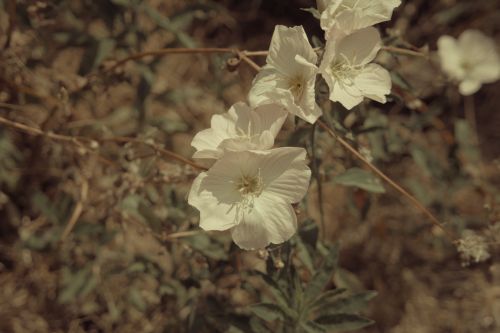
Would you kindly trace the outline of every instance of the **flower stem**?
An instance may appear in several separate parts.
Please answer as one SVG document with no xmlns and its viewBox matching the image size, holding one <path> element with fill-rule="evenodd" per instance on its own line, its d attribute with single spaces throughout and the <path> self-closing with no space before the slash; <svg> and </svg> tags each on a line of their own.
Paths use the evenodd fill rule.
<svg viewBox="0 0 500 333">
<path fill-rule="evenodd" d="M 422 203 L 406 190 L 386 175 L 374 165 L 370 162 L 344 139 L 338 135 L 323 122 L 323 121 L 319 120 L 317 122 L 319 126 L 335 139 L 347 150 L 366 165 L 370 170 L 376 174 L 386 182 L 398 192 L 404 196 L 418 209 L 425 215 L 426 215 L 433 224 L 444 232 L 447 237 L 452 243 L 456 243 L 456 237 L 449 231 L 442 224 Z"/>
<path fill-rule="evenodd" d="M 136 138 L 126 137 L 99 138 L 95 138 L 80 136 L 71 136 L 58 134 L 50 132 L 45 132 L 40 129 L 10 120 L 0 116 L 0 124 L 2 124 L 33 136 L 44 136 L 50 139 L 57 141 L 74 143 L 79 146 L 85 146 L 84 143 L 91 145 L 94 143 L 102 142 L 132 143 L 147 145 L 160 154 L 164 156 L 190 166 L 198 170 L 204 171 L 208 169 L 184 157 L 150 142 L 144 141 Z M 5 102 L 3 106 L 5 107 Z M 89 147 L 85 147 L 90 149 Z"/>
</svg>

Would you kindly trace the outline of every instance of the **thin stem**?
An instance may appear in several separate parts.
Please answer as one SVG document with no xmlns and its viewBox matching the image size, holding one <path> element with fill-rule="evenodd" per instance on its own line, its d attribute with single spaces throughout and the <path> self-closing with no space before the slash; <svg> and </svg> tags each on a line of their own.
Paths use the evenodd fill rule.
<svg viewBox="0 0 500 333">
<path fill-rule="evenodd" d="M 391 46 L 384 46 L 380 49 L 393 53 L 394 53 L 411 56 L 415 56 L 419 57 L 428 58 L 428 55 L 425 53 L 411 50 L 397 47 Z"/>
<path fill-rule="evenodd" d="M 0 123 L 8 126 L 28 134 L 36 136 L 44 136 L 57 141 L 70 142 L 82 146 L 82 141 L 92 145 L 98 142 L 108 142 L 133 143 L 147 145 L 159 153 L 169 158 L 190 166 L 199 170 L 206 170 L 208 169 L 184 157 L 150 142 L 143 141 L 136 138 L 124 137 L 102 138 L 94 138 L 79 136 L 70 136 L 52 133 L 50 132 L 45 132 L 37 128 L 31 127 L 27 125 L 10 120 L 0 116 Z"/>
<path fill-rule="evenodd" d="M 249 58 L 251 56 L 264 55 L 263 52 L 267 55 L 267 51 L 257 51 L 253 52 L 241 51 L 237 49 L 229 48 L 166 48 L 162 49 L 149 51 L 137 53 L 118 61 L 112 66 L 105 70 L 104 72 L 109 72 L 124 64 L 129 61 L 133 60 L 137 60 L 149 56 L 160 56 L 168 54 L 198 54 L 203 53 L 207 54 L 220 53 L 231 53 L 247 63 L 253 68 L 257 70 L 261 68 Z"/>
<path fill-rule="evenodd" d="M 338 135 L 331 129 L 322 121 L 318 119 L 317 124 L 339 142 L 343 147 L 351 153 L 358 159 L 364 163 L 367 167 L 385 181 L 392 187 L 397 191 L 404 196 L 418 209 L 425 215 L 426 215 L 433 224 L 442 230 L 452 243 L 456 243 L 456 237 L 454 237 L 452 233 L 446 229 L 438 219 L 419 201 L 411 194 L 406 190 L 391 179 L 359 153 L 359 152 L 346 141 Z"/>
<path fill-rule="evenodd" d="M 255 56 L 266 56 L 268 55 L 268 51 L 243 51 L 243 52 L 245 55 L 250 57 Z"/>
</svg>

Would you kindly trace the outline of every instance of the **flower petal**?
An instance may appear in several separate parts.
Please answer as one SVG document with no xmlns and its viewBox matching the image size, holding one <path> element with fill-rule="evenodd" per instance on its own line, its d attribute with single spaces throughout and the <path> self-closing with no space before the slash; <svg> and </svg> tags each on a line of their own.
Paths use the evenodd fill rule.
<svg viewBox="0 0 500 333">
<path fill-rule="evenodd" d="M 482 84 L 478 81 L 474 80 L 465 80 L 460 83 L 459 88 L 460 93 L 465 96 L 474 94 L 476 92 L 480 89 L 481 85 Z"/>
<path fill-rule="evenodd" d="M 242 219 L 241 223 L 234 227 L 231 231 L 233 240 L 240 248 L 248 250 L 265 248 L 270 243 L 279 244 L 284 242 L 291 238 L 295 233 L 297 228 L 297 221 L 295 213 L 290 205 L 278 199 L 263 195 L 255 200 L 254 207 L 250 213 Z"/>
<path fill-rule="evenodd" d="M 215 196 L 213 192 L 206 189 L 206 181 L 208 177 L 207 172 L 201 172 L 193 182 L 188 198 L 188 203 L 197 208 L 200 212 L 200 227 L 205 230 L 226 230 L 235 226 L 239 222 L 236 217 L 236 211 L 231 203 L 227 202 L 222 202 Z"/>
<path fill-rule="evenodd" d="M 381 103 L 386 103 L 386 96 L 390 93 L 392 84 L 390 75 L 388 71 L 380 65 L 376 64 L 368 64 L 358 76 L 356 77 L 355 82 L 356 85 L 360 90 L 364 96 Z"/>
<path fill-rule="evenodd" d="M 338 44 L 337 57 L 340 55 L 344 58 L 349 60 L 352 65 L 366 65 L 374 59 L 382 45 L 380 35 L 377 29 L 372 27 L 368 27 L 357 31 L 341 39 Z"/>
<path fill-rule="evenodd" d="M 289 28 L 278 24 L 275 29 L 272 37 L 268 56 L 266 61 L 270 65 L 274 67 L 284 74 L 289 74 L 293 75 L 298 71 L 300 71 L 301 64 L 297 63 L 294 59 L 296 55 L 299 55 L 309 62 L 315 65 L 317 61 L 317 56 L 314 51 L 309 42 L 302 26 L 297 26 Z"/>
</svg>

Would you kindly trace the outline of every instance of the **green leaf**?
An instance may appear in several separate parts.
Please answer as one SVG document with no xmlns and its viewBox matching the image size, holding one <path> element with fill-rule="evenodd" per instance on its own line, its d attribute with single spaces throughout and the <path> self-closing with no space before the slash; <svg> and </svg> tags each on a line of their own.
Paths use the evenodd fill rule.
<svg viewBox="0 0 500 333">
<path fill-rule="evenodd" d="M 284 312 L 281 308 L 281 307 L 275 304 L 269 303 L 261 303 L 250 306 L 250 310 L 256 315 L 262 319 L 266 321 L 273 321 L 277 319 L 282 320 L 284 320 L 286 316 Z"/>
<path fill-rule="evenodd" d="M 373 321 L 367 318 L 358 315 L 352 314 L 341 313 L 337 314 L 322 316 L 316 319 L 314 322 L 324 327 L 328 330 L 341 331 L 349 331 L 359 329 L 369 325 L 373 324 Z"/>
<path fill-rule="evenodd" d="M 385 190 L 381 183 L 379 179 L 369 172 L 365 170 L 358 168 L 354 167 L 354 168 L 349 169 L 342 174 L 337 176 L 333 179 L 335 183 L 340 184 L 346 186 L 352 186 L 360 188 L 370 192 L 379 193 L 384 193 Z"/>
<path fill-rule="evenodd" d="M 372 290 L 367 292 L 361 292 L 356 294 L 335 299 L 328 302 L 324 302 L 319 308 L 319 314 L 322 315 L 337 313 L 354 313 L 359 311 L 365 308 L 370 300 L 378 294 Z"/>
<path fill-rule="evenodd" d="M 312 306 L 315 307 L 322 307 L 330 303 L 340 295 L 347 291 L 347 289 L 342 288 L 338 288 L 333 290 L 329 290 L 324 293 L 323 293 L 313 302 Z"/>
<path fill-rule="evenodd" d="M 305 292 L 305 297 L 308 302 L 316 300 L 331 278 L 334 271 L 336 267 L 338 258 L 338 246 L 332 246 L 326 256 L 322 266 L 313 277 L 312 279 L 306 287 Z"/>
<path fill-rule="evenodd" d="M 312 321 L 306 321 L 308 322 L 304 322 L 300 323 L 300 327 L 307 333 L 325 333 L 327 332 L 326 328 Z"/>
<path fill-rule="evenodd" d="M 269 290 L 274 297 L 278 304 L 282 307 L 288 307 L 289 305 L 289 301 L 287 296 L 286 295 L 276 282 L 269 276 L 261 272 L 257 271 L 255 271 L 256 274 L 261 276 L 262 278 L 266 283 Z"/>
</svg>

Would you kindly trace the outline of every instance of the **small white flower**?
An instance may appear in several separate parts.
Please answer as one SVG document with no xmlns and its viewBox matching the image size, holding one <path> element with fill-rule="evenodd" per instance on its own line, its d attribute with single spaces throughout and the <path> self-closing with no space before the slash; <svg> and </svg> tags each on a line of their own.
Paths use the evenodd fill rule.
<svg viewBox="0 0 500 333">
<path fill-rule="evenodd" d="M 381 47 L 381 40 L 378 32 L 374 27 L 369 27 L 357 31 L 340 39 L 331 39 L 327 41 L 325 48 L 325 52 L 320 68 L 320 72 L 328 85 L 330 90 L 330 100 L 340 102 L 345 108 L 350 109 L 362 102 L 363 98 L 366 97 L 381 103 L 386 103 L 386 95 L 390 93 L 391 87 L 391 80 L 389 72 L 378 64 L 370 63 L 376 56 Z"/>
<path fill-rule="evenodd" d="M 346 35 L 357 30 L 371 26 L 375 24 L 390 20 L 394 9 L 401 4 L 401 0 L 330 0 L 326 8 L 322 12 L 320 21 L 322 29 L 326 32 L 325 38 L 328 39 L 342 35 Z"/>
<path fill-rule="evenodd" d="M 457 249 L 461 257 L 464 266 L 468 266 L 471 262 L 478 263 L 488 260 L 490 256 L 488 244 L 486 240 L 483 236 L 477 235 L 474 231 L 470 230 L 465 230 L 463 238 L 459 239 L 457 245 Z"/>
<path fill-rule="evenodd" d="M 213 115 L 211 121 L 211 128 L 198 132 L 193 139 L 191 145 L 197 150 L 194 154 L 192 158 L 216 159 L 220 158 L 225 150 L 229 149 L 231 150 L 268 149 L 272 148 L 275 138 L 282 126 L 288 114 L 283 107 L 275 104 L 269 104 L 254 109 L 242 102 L 234 104 L 226 113 L 219 115 Z"/>
<path fill-rule="evenodd" d="M 457 40 L 450 36 L 441 36 L 438 41 L 438 52 L 442 68 L 452 78 L 460 82 L 459 86 L 459 90 L 462 95 L 471 95 L 478 91 L 482 84 L 494 82 L 500 78 L 500 58 L 497 52 L 494 41 L 477 30 L 466 30 L 461 34 Z"/>
<path fill-rule="evenodd" d="M 200 227 L 206 230 L 231 230 L 233 240 L 242 249 L 262 249 L 270 243 L 278 244 L 287 241 L 295 233 L 297 226 L 296 216 L 291 204 L 299 202 L 307 191 L 311 173 L 305 161 L 307 152 L 302 148 L 283 147 L 265 151 L 228 151 L 206 172 L 202 172 L 194 181 L 189 194 L 188 203 L 200 210 Z"/>
<path fill-rule="evenodd" d="M 288 111 L 311 123 L 315 122 L 322 113 L 315 100 L 315 84 L 317 72 L 317 56 L 308 41 L 304 29 L 300 26 L 290 28 L 278 25 L 274 30 L 267 60 L 267 65 L 263 67 L 254 80 L 253 85 L 249 93 L 250 104 L 256 106 L 272 103 L 277 103 L 284 106 Z"/>
</svg>

